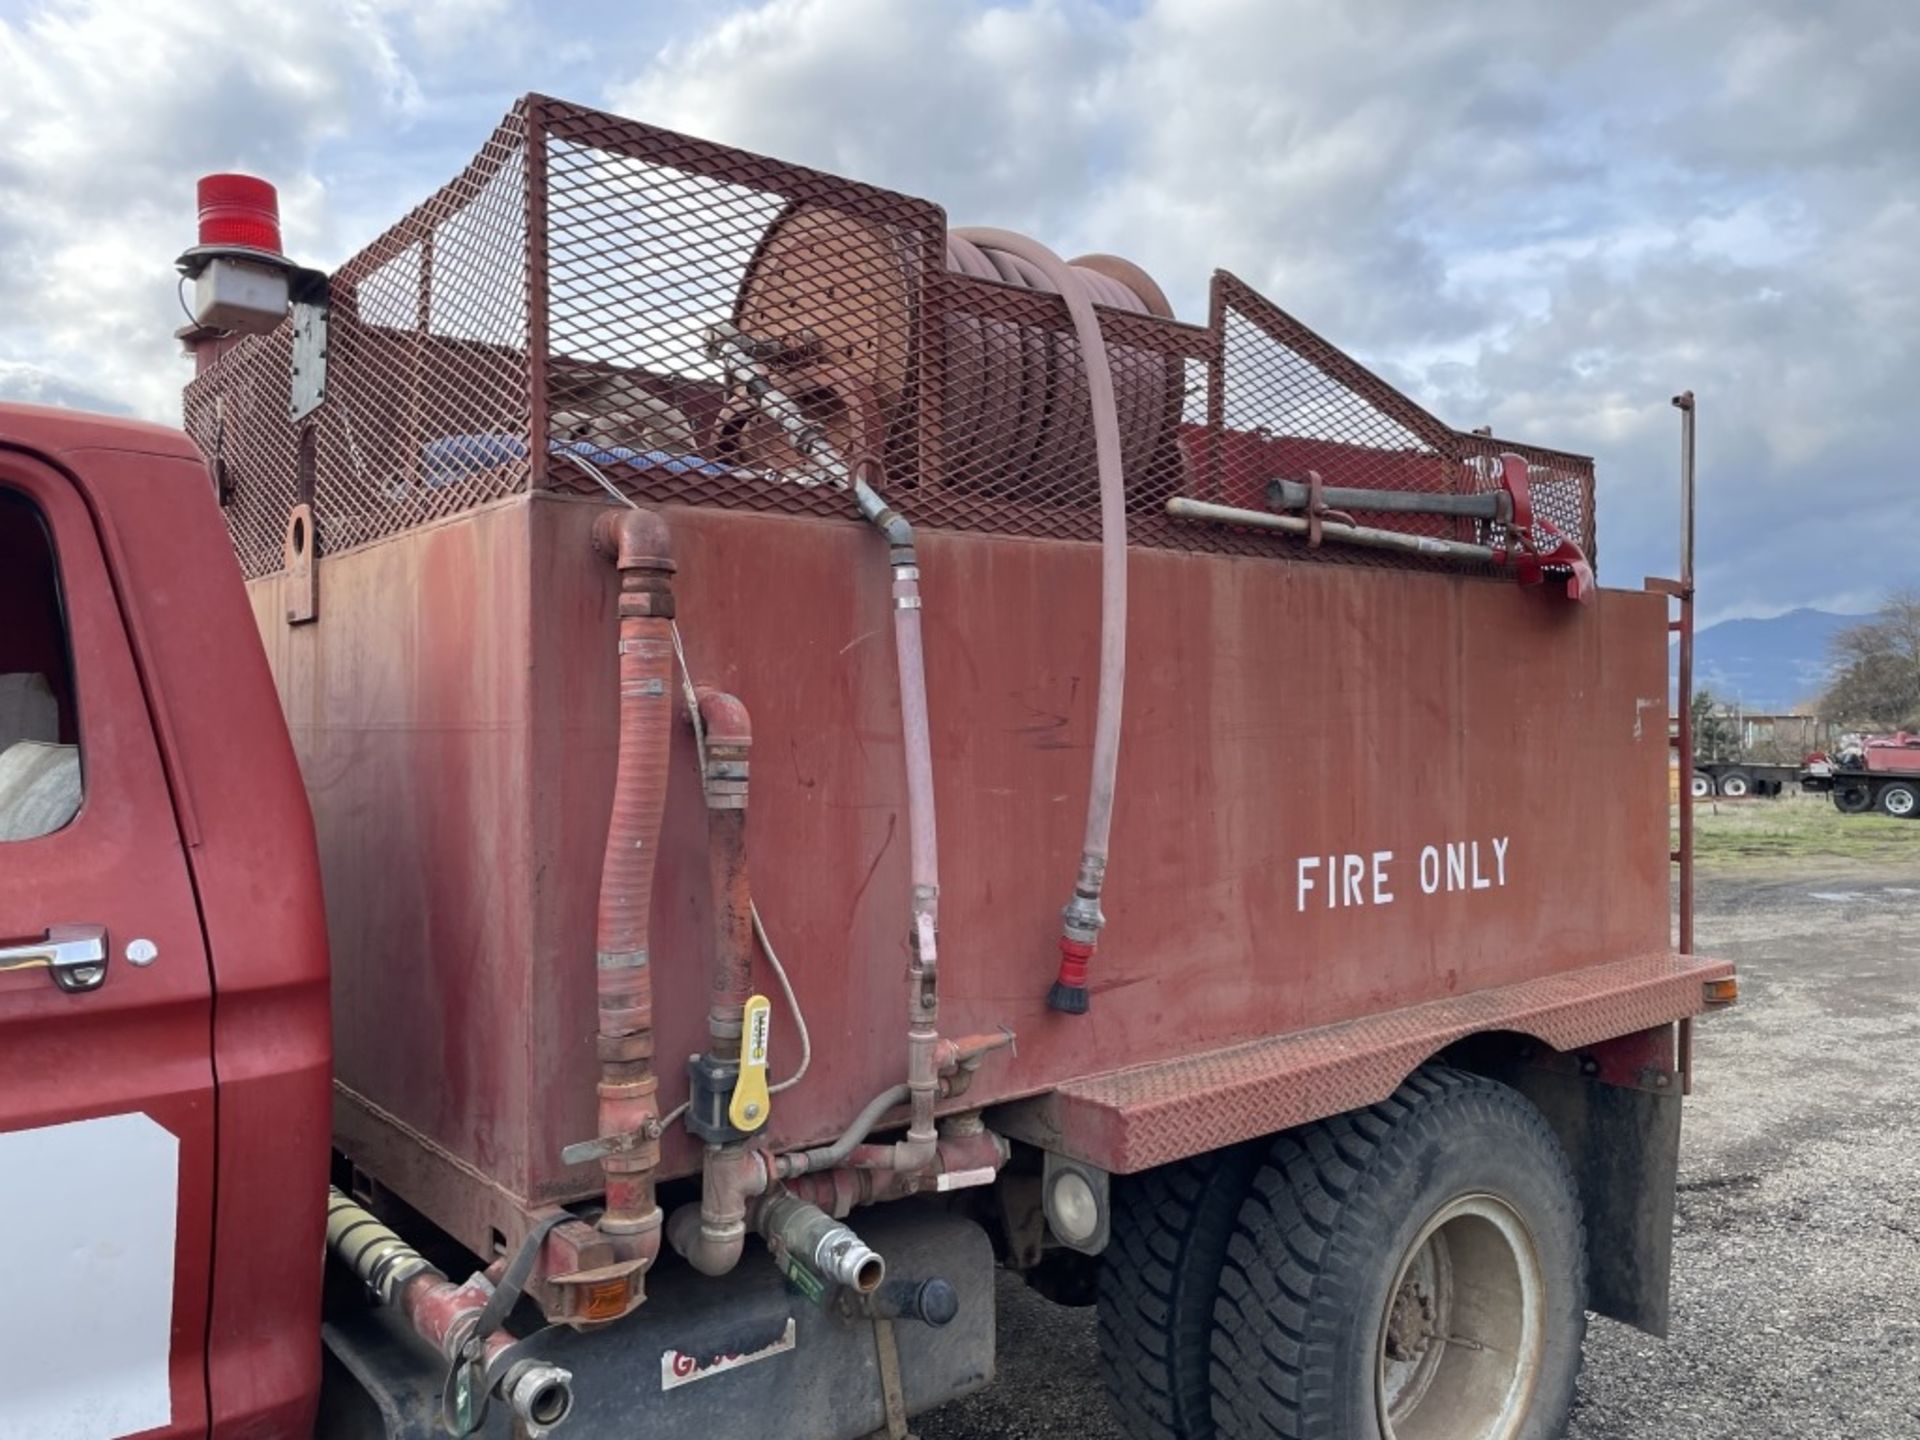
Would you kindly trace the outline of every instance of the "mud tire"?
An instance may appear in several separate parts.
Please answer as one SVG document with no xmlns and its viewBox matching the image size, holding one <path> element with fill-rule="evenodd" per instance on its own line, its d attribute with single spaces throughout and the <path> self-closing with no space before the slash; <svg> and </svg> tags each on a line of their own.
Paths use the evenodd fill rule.
<svg viewBox="0 0 1920 1440">
<path fill-rule="evenodd" d="M 1112 1180 L 1112 1235 L 1103 1257 L 1097 1302 L 1100 1366 L 1118 1424 L 1130 1440 L 1211 1440 L 1214 1432 L 1210 1401 L 1210 1339 L 1221 1268 L 1239 1210 L 1267 1145 L 1263 1140 Z"/>
<path fill-rule="evenodd" d="M 1566 1156 L 1540 1112 L 1509 1087 L 1447 1067 L 1432 1064 L 1416 1072 L 1388 1101 L 1278 1136 L 1254 1179 L 1229 1244 L 1215 1317 L 1212 1376 L 1216 1430 L 1223 1440 L 1376 1440 L 1390 1433 L 1382 1422 L 1389 1309 L 1429 1224 L 1457 1205 L 1493 1202 L 1517 1218 L 1534 1262 L 1538 1343 L 1525 1398 L 1506 1400 L 1508 1415 L 1522 1414 L 1515 1440 L 1549 1440 L 1562 1434 L 1573 1398 L 1585 1329 L 1586 1254 L 1580 1207 Z M 1418 1426 L 1403 1413 L 1398 1436 L 1444 1434 L 1451 1440 L 1475 1440 L 1499 1426 L 1456 1426 L 1443 1410 L 1437 1430 L 1425 1407 L 1450 1392 L 1435 1381 L 1416 1399 Z"/>
</svg>

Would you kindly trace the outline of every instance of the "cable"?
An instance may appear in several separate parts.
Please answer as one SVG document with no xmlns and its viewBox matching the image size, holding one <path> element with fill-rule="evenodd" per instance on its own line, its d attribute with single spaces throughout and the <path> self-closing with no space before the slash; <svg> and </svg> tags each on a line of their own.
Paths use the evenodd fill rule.
<svg viewBox="0 0 1920 1440">
<path fill-rule="evenodd" d="M 202 325 L 185 300 L 185 289 L 188 278 L 183 274 L 179 279 L 176 292 L 178 302 L 182 311 L 193 328 L 207 332 L 209 338 L 224 338 L 230 335 L 232 331 Z"/>
<path fill-rule="evenodd" d="M 769 1087 L 769 1094 L 780 1094 L 798 1084 L 809 1071 L 812 1055 L 810 1032 L 791 980 L 769 937 L 756 903 L 750 899 L 750 916 L 755 937 L 775 977 L 796 1026 L 801 1046 L 801 1057 L 793 1074 Z M 684 695 L 693 728 L 698 759 L 704 784 L 707 762 L 704 730 L 699 715 L 698 701 L 677 622 L 670 622 L 670 632 Z M 616 500 L 632 508 L 641 508 L 595 465 L 568 449 L 553 452 L 571 461 Z M 661 1119 L 663 1131 L 684 1115 L 689 1106 L 685 1102 Z"/>
</svg>

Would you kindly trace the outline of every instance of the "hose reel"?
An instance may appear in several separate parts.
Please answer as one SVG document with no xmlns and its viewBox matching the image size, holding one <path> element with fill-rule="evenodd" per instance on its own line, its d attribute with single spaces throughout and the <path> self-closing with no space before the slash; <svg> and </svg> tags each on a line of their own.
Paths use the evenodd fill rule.
<svg viewBox="0 0 1920 1440">
<path fill-rule="evenodd" d="M 1097 497 L 1096 464 L 1085 367 L 1072 328 L 995 315 L 993 292 L 971 287 L 960 304 L 948 293 L 933 307 L 922 303 L 922 260 L 888 227 L 824 206 L 790 206 L 766 230 L 747 265 L 734 309 L 733 326 L 754 345 L 771 375 L 845 458 L 872 455 L 899 478 L 1017 504 L 1093 504 Z M 1179 362 L 1154 352 L 1108 342 L 1121 449 L 1129 473 L 1176 451 L 1183 396 Z M 1119 257 L 1095 253 L 1070 263 L 1096 304 L 1124 314 L 1172 318 L 1166 295 L 1143 269 Z M 946 273 L 1019 291 L 1058 293 L 1039 265 L 949 232 L 943 253 Z M 800 470 L 783 435 L 738 407 L 724 411 L 717 427 L 717 457 L 788 474 Z M 914 457 L 901 454 L 905 417 L 937 371 L 937 422 Z"/>
</svg>

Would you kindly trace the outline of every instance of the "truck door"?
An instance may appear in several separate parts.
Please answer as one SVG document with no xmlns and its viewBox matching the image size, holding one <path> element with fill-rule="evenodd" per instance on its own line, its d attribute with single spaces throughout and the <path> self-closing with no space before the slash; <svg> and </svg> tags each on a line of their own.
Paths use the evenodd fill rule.
<svg viewBox="0 0 1920 1440">
<path fill-rule="evenodd" d="M 62 1440 L 206 1434 L 205 1340 L 210 1272 L 214 1125 L 209 968 L 181 836 L 137 665 L 93 515 L 75 479 L 18 451 L 0 448 L 0 1435 Z"/>
</svg>

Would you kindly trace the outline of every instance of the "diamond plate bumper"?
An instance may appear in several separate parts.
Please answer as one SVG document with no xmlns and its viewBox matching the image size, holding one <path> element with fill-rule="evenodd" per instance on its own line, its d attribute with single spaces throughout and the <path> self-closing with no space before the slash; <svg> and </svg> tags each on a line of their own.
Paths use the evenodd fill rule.
<svg viewBox="0 0 1920 1440">
<path fill-rule="evenodd" d="M 1118 1173 L 1135 1172 L 1377 1102 L 1389 1096 L 1411 1070 L 1443 1048 L 1474 1033 L 1498 1030 L 1524 1033 L 1562 1052 L 1695 1015 L 1708 1008 L 1702 986 L 1734 974 L 1732 963 L 1666 952 L 1552 975 L 1312 1030 L 1274 1036 L 1189 1056 L 1090 1077 L 996 1111 L 994 1125 L 1004 1134 Z"/>
</svg>

